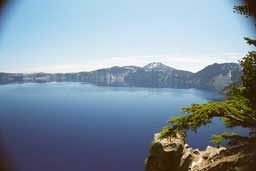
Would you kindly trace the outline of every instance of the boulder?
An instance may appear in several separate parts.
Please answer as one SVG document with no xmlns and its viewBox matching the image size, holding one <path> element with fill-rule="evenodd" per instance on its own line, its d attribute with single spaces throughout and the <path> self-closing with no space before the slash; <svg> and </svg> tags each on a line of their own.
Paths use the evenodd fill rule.
<svg viewBox="0 0 256 171">
<path fill-rule="evenodd" d="M 185 145 L 185 137 L 181 134 L 177 134 L 177 136 L 168 138 L 160 139 L 160 134 L 158 133 L 154 135 L 154 137 L 149 154 L 148 158 L 146 159 L 145 166 L 145 171 L 187 171 L 188 167 L 191 162 L 191 155 L 192 149 Z"/>
</svg>

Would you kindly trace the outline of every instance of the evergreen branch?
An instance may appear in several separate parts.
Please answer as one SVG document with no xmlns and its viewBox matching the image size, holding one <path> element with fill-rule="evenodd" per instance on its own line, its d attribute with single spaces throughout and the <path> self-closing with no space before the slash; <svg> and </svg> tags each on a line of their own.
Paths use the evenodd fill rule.
<svg viewBox="0 0 256 171">
<path fill-rule="evenodd" d="M 256 39 L 252 39 L 247 37 L 244 37 L 244 39 L 249 45 L 253 45 L 256 46 Z"/>
</svg>

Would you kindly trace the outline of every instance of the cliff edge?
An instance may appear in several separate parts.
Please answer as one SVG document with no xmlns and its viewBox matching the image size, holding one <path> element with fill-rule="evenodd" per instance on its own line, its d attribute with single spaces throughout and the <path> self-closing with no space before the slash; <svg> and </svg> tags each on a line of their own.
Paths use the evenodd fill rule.
<svg viewBox="0 0 256 171">
<path fill-rule="evenodd" d="M 227 155 L 227 149 L 223 147 L 217 148 L 208 146 L 205 150 L 201 151 L 197 149 L 193 149 L 187 144 L 185 144 L 185 137 L 181 134 L 177 134 L 177 136 L 168 138 L 160 139 L 160 134 L 156 133 L 152 142 L 148 157 L 145 161 L 145 171 L 220 171 L 220 170 L 224 171 L 228 171 L 232 169 L 234 164 L 238 162 L 239 157 L 236 155 Z"/>
</svg>

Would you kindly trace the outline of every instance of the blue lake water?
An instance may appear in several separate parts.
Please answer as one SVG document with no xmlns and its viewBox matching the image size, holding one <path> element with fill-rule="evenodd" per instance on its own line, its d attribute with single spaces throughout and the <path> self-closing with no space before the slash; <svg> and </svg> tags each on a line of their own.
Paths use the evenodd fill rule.
<svg viewBox="0 0 256 171">
<path fill-rule="evenodd" d="M 181 115 L 180 108 L 188 105 L 192 103 L 202 103 L 211 100 L 217 100 L 222 99 L 222 96 L 216 93 L 197 90 L 195 89 L 166 89 L 111 87 L 98 87 L 90 84 L 70 83 L 48 83 L 44 84 L 13 84 L 0 86 L 0 141 L 8 156 L 16 171 L 144 171 L 144 161 L 147 155 L 153 135 L 166 125 L 166 121 L 172 116 Z M 189 133 L 188 142 L 192 147 L 203 148 L 209 143 L 209 138 L 212 133 L 221 133 L 224 129 L 221 120 L 215 120 L 213 124 L 209 127 L 204 127 L 199 130 L 197 135 Z"/>
</svg>

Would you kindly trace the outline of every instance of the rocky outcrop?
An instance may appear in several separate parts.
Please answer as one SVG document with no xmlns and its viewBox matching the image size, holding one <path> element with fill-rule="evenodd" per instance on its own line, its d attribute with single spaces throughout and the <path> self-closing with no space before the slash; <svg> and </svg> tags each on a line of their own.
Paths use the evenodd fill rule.
<svg viewBox="0 0 256 171">
<path fill-rule="evenodd" d="M 186 166 L 188 162 L 189 164 L 190 162 L 190 152 L 186 151 L 184 138 L 183 135 L 178 134 L 176 138 L 164 139 L 159 139 L 159 134 L 155 134 L 151 147 L 149 156 L 148 157 L 145 162 L 146 166 L 145 170 L 148 171 L 178 171 L 181 169 L 179 168 L 184 168 L 184 171 L 188 168 Z"/>
<path fill-rule="evenodd" d="M 159 138 L 160 134 L 158 132 L 154 137 L 150 150 L 148 157 L 145 162 L 145 171 L 211 171 L 230 170 L 234 164 L 238 162 L 238 157 L 235 155 L 224 155 L 227 149 L 223 147 L 217 148 L 209 146 L 203 151 L 197 149 L 193 149 L 187 144 L 185 144 L 185 136 L 179 134 L 175 137 L 166 138 L 162 139 Z"/>
</svg>

